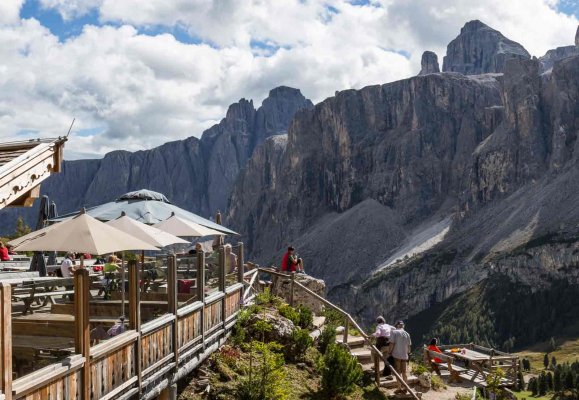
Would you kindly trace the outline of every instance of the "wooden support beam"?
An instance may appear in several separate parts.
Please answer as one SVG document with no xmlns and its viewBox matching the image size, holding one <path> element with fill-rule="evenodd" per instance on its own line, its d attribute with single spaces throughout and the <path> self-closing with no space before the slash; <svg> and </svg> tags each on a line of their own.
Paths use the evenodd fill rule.
<svg viewBox="0 0 579 400">
<path fill-rule="evenodd" d="M 238 242 L 237 253 L 237 264 L 238 262 L 237 268 L 238 274 L 237 279 L 239 283 L 243 283 L 244 281 L 244 246 L 243 242 Z"/>
<path fill-rule="evenodd" d="M 295 281 L 295 273 L 292 272 L 290 275 L 290 297 L 289 302 L 290 306 L 294 307 L 294 299 Z"/>
<path fill-rule="evenodd" d="M 89 313 L 89 287 L 90 283 L 88 270 L 82 268 L 74 271 L 75 296 L 74 300 L 75 310 L 75 352 L 85 357 L 85 361 L 81 371 L 81 387 L 80 391 L 82 400 L 90 400 L 90 336 Z"/>
<path fill-rule="evenodd" d="M 141 327 L 140 304 L 139 270 L 136 260 L 132 260 L 128 262 L 129 276 L 129 329 L 137 331 L 139 333 L 134 353 L 135 361 L 135 373 L 137 377 L 137 381 L 139 392 L 141 391 L 142 377 L 142 362 Z"/>
<path fill-rule="evenodd" d="M 227 257 L 226 251 L 223 245 L 219 247 L 219 290 L 225 294 L 226 280 L 226 263 Z M 226 303 L 226 297 L 225 297 L 219 301 L 221 301 L 221 309 L 222 323 L 224 327 L 225 325 Z"/>
<path fill-rule="evenodd" d="M 4 282 L 0 282 L 0 390 L 3 392 L 5 400 L 12 400 L 12 320 L 11 285 Z"/>
<path fill-rule="evenodd" d="M 198 252 L 197 255 L 197 293 L 199 301 L 203 304 L 203 308 L 200 317 L 201 333 L 202 339 L 203 349 L 204 351 L 206 346 L 205 343 L 205 256 L 203 252 Z"/>
<path fill-rule="evenodd" d="M 172 345 L 175 365 L 178 366 L 179 356 L 178 327 L 177 312 L 178 308 L 177 289 L 177 272 L 176 259 L 174 255 L 168 255 L 168 281 L 167 286 L 169 313 L 175 316 L 173 323 L 172 336 Z"/>
<path fill-rule="evenodd" d="M 349 330 L 350 325 L 350 321 L 347 315 L 345 316 L 344 317 L 345 321 L 344 326 L 343 338 L 343 342 L 346 346 L 348 344 Z"/>
</svg>

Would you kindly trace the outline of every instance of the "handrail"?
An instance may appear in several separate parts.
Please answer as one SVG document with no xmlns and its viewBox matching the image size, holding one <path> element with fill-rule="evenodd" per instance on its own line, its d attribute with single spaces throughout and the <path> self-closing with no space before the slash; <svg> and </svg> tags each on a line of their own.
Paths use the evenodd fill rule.
<svg viewBox="0 0 579 400">
<path fill-rule="evenodd" d="M 365 343 L 369 348 L 371 352 L 380 357 L 396 378 L 408 391 L 415 400 L 420 400 L 416 394 L 402 378 L 380 350 L 374 345 L 368 342 L 369 337 L 365 332 L 353 318 L 350 314 L 321 296 L 311 290 L 300 283 L 294 280 L 294 285 L 299 287 L 308 294 L 320 301 L 325 305 L 333 309 L 343 315 L 347 320 L 346 324 L 351 323 L 361 334 L 365 338 Z M 291 279 L 292 275 L 281 273 L 270 269 L 258 268 L 258 271 L 285 278 Z M 343 343 L 347 346 L 347 325 Z M 379 374 L 379 369 L 374 372 Z M 379 380 L 377 383 L 379 386 Z"/>
</svg>

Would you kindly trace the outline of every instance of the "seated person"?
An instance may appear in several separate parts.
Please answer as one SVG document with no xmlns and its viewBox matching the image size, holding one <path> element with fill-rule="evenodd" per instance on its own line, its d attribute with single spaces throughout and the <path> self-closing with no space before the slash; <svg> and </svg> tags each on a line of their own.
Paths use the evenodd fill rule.
<svg viewBox="0 0 579 400">
<path fill-rule="evenodd" d="M 8 253 L 8 249 L 4 244 L 4 243 L 0 241 L 0 261 L 7 261 L 11 260 L 11 259 Z"/>
<path fill-rule="evenodd" d="M 103 271 L 106 275 L 107 273 L 111 274 L 116 272 L 119 271 L 118 258 L 114 255 L 110 255 L 108 258 L 107 263 L 103 266 Z"/>
<path fill-rule="evenodd" d="M 60 276 L 67 278 L 72 276 L 74 271 L 79 268 L 73 264 L 72 257 L 73 257 L 71 253 L 67 253 L 60 267 Z"/>
<path fill-rule="evenodd" d="M 225 245 L 226 254 L 227 254 L 227 250 L 229 250 L 228 256 L 226 260 L 225 259 L 226 265 L 226 273 L 232 273 L 236 271 L 237 269 L 237 255 L 232 251 L 232 247 L 230 243 Z"/>
<path fill-rule="evenodd" d="M 14 246 L 10 245 L 7 245 L 8 253 L 10 255 L 17 255 L 17 254 L 14 250 Z"/>
<path fill-rule="evenodd" d="M 293 272 L 304 273 L 303 264 L 302 259 L 297 257 L 294 253 L 295 249 L 291 246 L 289 246 L 287 251 L 284 255 L 282 259 L 281 272 Z"/>
<path fill-rule="evenodd" d="M 438 365 L 436 364 L 444 362 L 443 361 L 443 360 L 437 357 L 434 358 L 430 360 L 430 361 L 432 369 L 437 373 L 437 375 L 441 376 L 440 370 Z M 437 343 L 438 343 L 436 338 L 433 338 L 430 342 L 428 349 L 429 350 L 433 352 L 442 353 L 442 352 L 439 347 L 438 349 Z"/>
</svg>

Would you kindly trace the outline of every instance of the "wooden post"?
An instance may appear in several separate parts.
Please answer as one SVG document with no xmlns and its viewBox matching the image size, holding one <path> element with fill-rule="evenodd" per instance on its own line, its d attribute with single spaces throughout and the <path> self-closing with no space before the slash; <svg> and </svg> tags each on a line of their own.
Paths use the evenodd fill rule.
<svg viewBox="0 0 579 400">
<path fill-rule="evenodd" d="M 219 248 L 219 290 L 225 294 L 226 282 L 226 253 L 225 248 L 222 244 Z M 225 328 L 226 302 L 226 295 L 221 300 L 221 314 L 223 327 Z"/>
<path fill-rule="evenodd" d="M 294 285 L 295 279 L 295 274 L 296 273 L 292 272 L 290 274 L 290 298 L 289 302 L 290 306 L 294 307 L 294 297 L 295 283 Z"/>
<path fill-rule="evenodd" d="M 176 259 L 174 255 L 169 255 L 168 258 L 168 290 L 167 288 L 168 298 L 169 312 L 175 316 L 173 323 L 172 336 L 172 344 L 174 356 L 174 360 L 177 366 L 178 364 L 179 355 L 178 348 L 178 332 L 177 313 L 178 307 L 177 272 Z"/>
<path fill-rule="evenodd" d="M 244 281 L 244 245 L 242 242 L 238 242 L 237 255 L 237 267 L 238 275 L 237 279 L 239 283 L 243 283 Z"/>
<path fill-rule="evenodd" d="M 142 352 L 141 337 L 140 333 L 141 329 L 140 304 L 139 270 L 136 260 L 132 260 L 128 262 L 129 276 L 129 329 L 139 332 L 135 350 L 134 352 L 135 360 L 135 370 L 138 381 L 138 387 L 140 393 L 142 380 Z"/>
<path fill-rule="evenodd" d="M 197 293 L 199 301 L 203 304 L 200 316 L 201 334 L 202 338 L 203 350 L 205 350 L 205 256 L 203 252 L 199 252 L 197 255 Z"/>
<path fill-rule="evenodd" d="M 75 308 L 75 352 L 82 355 L 85 359 L 84 364 L 81 370 L 81 399 L 86 400 L 90 400 L 90 337 L 89 314 L 89 271 L 83 268 L 75 271 L 74 274 L 75 296 L 74 300 Z"/>
<path fill-rule="evenodd" d="M 12 318 L 11 285 L 4 282 L 0 282 L 0 375 L 0 389 L 4 395 L 4 400 L 12 400 L 12 395 Z"/>
<path fill-rule="evenodd" d="M 372 352 L 374 364 L 374 375 L 375 381 L 377 386 L 380 387 L 381 370 L 380 369 L 380 358 L 376 353 Z"/>
<path fill-rule="evenodd" d="M 343 336 L 343 342 L 346 346 L 348 343 L 349 327 L 350 323 L 349 319 L 346 315 L 345 317 L 344 329 Z"/>
</svg>

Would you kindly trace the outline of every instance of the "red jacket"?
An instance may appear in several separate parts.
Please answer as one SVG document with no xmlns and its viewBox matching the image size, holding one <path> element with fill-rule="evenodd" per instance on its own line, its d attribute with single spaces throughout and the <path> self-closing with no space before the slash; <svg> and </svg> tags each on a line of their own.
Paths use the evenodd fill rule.
<svg viewBox="0 0 579 400">
<path fill-rule="evenodd" d="M 286 272 L 288 271 L 295 272 L 296 268 L 295 264 L 290 261 L 290 253 L 286 252 L 283 257 L 282 260 L 281 271 L 285 271 Z"/>
<path fill-rule="evenodd" d="M 8 250 L 6 247 L 2 247 L 1 249 L 0 247 L 0 261 L 9 261 L 10 259 L 9 255 L 8 254 Z"/>
</svg>

